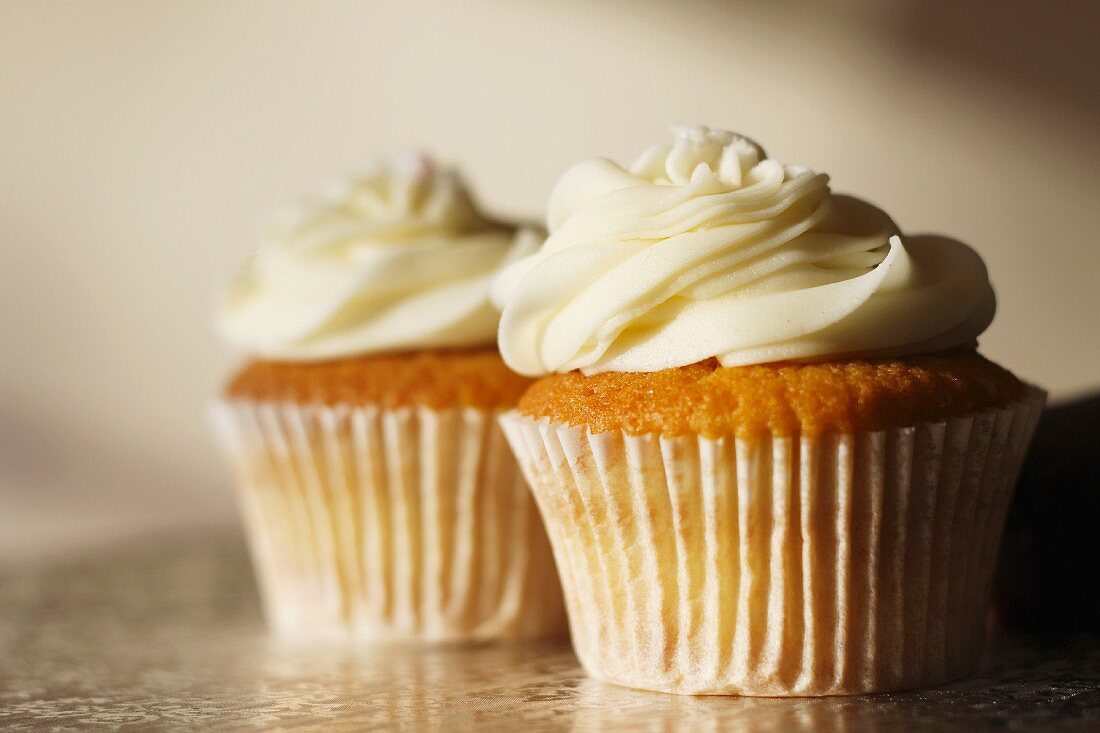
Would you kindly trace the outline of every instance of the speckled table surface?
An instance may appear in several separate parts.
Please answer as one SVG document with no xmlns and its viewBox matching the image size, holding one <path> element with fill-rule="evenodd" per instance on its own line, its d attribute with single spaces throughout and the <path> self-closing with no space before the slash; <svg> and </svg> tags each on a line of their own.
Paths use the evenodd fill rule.
<svg viewBox="0 0 1100 733">
<path fill-rule="evenodd" d="M 678 697 L 627 690 L 587 679 L 566 645 L 452 647 L 440 649 L 305 649 L 280 646 L 265 637 L 243 544 L 234 536 L 208 536 L 187 540 L 143 544 L 69 560 L 0 567 L 0 729 L 119 728 L 129 730 L 176 728 L 212 729 L 445 730 L 861 731 L 1100 730 L 1100 641 L 1084 638 L 1052 642 L 996 637 L 978 676 L 931 690 L 859 698 L 779 699 Z"/>
</svg>

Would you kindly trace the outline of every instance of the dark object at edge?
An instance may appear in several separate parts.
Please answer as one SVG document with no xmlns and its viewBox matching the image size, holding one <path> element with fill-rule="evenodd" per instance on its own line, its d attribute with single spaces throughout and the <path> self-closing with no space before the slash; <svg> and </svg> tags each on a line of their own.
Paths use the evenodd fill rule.
<svg viewBox="0 0 1100 733">
<path fill-rule="evenodd" d="M 1005 626 L 1036 632 L 1065 633 L 1100 630 L 1100 414 L 1100 393 L 1047 408 L 1041 417 L 1031 449 L 1023 468 L 1006 524 L 994 589 L 994 602 L 1000 618 Z"/>
</svg>

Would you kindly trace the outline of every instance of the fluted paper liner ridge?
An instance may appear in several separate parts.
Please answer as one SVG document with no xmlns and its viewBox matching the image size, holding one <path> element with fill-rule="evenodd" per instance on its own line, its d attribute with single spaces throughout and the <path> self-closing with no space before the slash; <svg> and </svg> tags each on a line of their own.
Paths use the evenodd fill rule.
<svg viewBox="0 0 1100 733">
<path fill-rule="evenodd" d="M 756 440 L 601 433 L 506 412 L 500 420 L 543 514 L 564 588 L 574 646 L 586 670 L 594 677 L 638 688 L 691 694 L 803 695 L 856 694 L 938 684 L 973 670 L 984 642 L 984 618 L 995 558 L 1010 495 L 1044 401 L 1044 393 L 1033 389 L 1025 399 L 1002 408 L 940 422 L 873 432 L 794 437 L 765 436 Z"/>
<path fill-rule="evenodd" d="M 287 637 L 374 641 L 441 641 L 539 637 L 563 634 L 565 624 L 558 580 L 541 521 L 498 426 L 496 412 L 469 408 L 448 409 L 359 407 L 224 400 L 212 406 L 214 426 L 236 469 L 241 507 L 266 613 L 272 629 Z"/>
</svg>

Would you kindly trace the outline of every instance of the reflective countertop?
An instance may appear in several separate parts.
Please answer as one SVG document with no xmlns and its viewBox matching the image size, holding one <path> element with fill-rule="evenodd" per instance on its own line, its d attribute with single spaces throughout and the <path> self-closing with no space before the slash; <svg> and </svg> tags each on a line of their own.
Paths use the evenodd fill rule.
<svg viewBox="0 0 1100 733">
<path fill-rule="evenodd" d="M 670 696 L 621 688 L 587 679 L 566 643 L 435 647 L 300 648 L 275 642 L 266 636 L 243 542 L 234 534 L 207 534 L 193 537 L 143 542 L 73 558 L 0 565 L 0 729 L 121 728 L 125 730 L 176 728 L 225 729 L 425 730 L 630 731 L 851 731 L 1100 730 L 1100 641 L 1087 636 L 1051 641 L 995 634 L 977 676 L 939 688 L 866 697 L 773 699 Z"/>
</svg>

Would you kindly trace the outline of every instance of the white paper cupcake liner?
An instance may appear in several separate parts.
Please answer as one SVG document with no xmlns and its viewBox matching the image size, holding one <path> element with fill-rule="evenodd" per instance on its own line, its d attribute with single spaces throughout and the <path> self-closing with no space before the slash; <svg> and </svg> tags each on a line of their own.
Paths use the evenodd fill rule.
<svg viewBox="0 0 1100 733">
<path fill-rule="evenodd" d="M 943 422 L 876 432 L 752 440 L 602 433 L 506 413 L 500 421 L 535 495 L 545 521 L 563 584 L 574 646 L 586 670 L 594 677 L 632 687 L 687 694 L 805 695 L 870 693 L 940 683 L 966 674 L 974 668 L 984 641 L 984 618 L 996 552 L 1010 495 L 1045 398 L 1035 389 L 1024 399 L 1006 407 Z"/>
<path fill-rule="evenodd" d="M 215 429 L 233 461 L 238 479 L 240 502 L 267 617 L 272 627 L 283 636 L 365 640 L 478 640 L 537 637 L 564 633 L 565 623 L 559 583 L 540 518 L 499 429 L 495 412 L 469 408 L 438 411 L 425 408 L 386 408 L 219 401 L 212 409 Z"/>
</svg>

